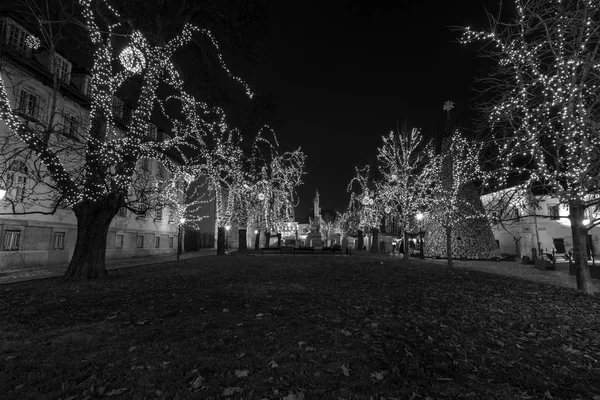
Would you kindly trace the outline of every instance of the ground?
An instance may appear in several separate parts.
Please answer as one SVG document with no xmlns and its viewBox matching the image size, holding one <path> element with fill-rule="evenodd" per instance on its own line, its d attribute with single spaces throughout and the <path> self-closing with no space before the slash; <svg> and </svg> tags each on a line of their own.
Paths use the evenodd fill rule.
<svg viewBox="0 0 600 400">
<path fill-rule="evenodd" d="M 283 399 L 438 399 L 461 398 L 484 399 L 600 399 L 600 300 L 577 295 L 573 290 L 511 278 L 464 270 L 446 276 L 444 266 L 372 255 L 363 257 L 315 256 L 213 256 L 114 271 L 106 282 L 63 283 L 59 278 L 0 285 L 0 392 L 3 399 Z"/>
</svg>

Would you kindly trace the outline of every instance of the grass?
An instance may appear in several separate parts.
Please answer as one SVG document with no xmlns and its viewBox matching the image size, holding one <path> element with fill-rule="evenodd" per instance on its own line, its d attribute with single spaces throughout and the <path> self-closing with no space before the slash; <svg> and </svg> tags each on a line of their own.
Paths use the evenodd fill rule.
<svg viewBox="0 0 600 400">
<path fill-rule="evenodd" d="M 52 279 L 0 286 L 0 398 L 5 399 L 286 399 L 482 399 L 597 399 L 600 394 L 600 301 L 575 295 L 571 290 L 475 272 L 458 271 L 448 278 L 443 267 L 380 257 L 288 256 L 232 256 L 210 257 L 114 271 L 106 282 L 67 283 Z"/>
</svg>

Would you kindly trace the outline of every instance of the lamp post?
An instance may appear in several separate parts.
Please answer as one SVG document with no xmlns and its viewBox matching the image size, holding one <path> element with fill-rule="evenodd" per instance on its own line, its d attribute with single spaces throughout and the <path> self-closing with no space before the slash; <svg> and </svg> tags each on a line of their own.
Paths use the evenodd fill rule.
<svg viewBox="0 0 600 400">
<path fill-rule="evenodd" d="M 186 220 L 185 218 L 180 218 L 179 223 L 180 221 L 178 232 L 178 241 L 177 256 L 177 260 L 179 261 L 182 251 L 182 227 Z"/>
<path fill-rule="evenodd" d="M 225 250 L 229 249 L 228 248 L 228 233 L 231 227 L 232 226 L 228 225 L 225 227 L 226 231 Z"/>
<path fill-rule="evenodd" d="M 424 258 L 423 245 L 423 238 L 422 225 L 422 221 L 424 217 L 423 213 L 419 212 L 420 213 L 417 213 L 416 217 L 419 222 L 419 230 L 420 250 L 420 258 L 422 259 Z"/>
</svg>

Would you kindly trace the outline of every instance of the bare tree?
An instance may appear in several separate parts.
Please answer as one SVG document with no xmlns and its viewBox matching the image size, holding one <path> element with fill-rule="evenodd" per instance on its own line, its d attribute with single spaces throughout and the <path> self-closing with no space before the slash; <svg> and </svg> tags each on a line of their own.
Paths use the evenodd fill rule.
<svg viewBox="0 0 600 400">
<path fill-rule="evenodd" d="M 383 143 L 377 155 L 379 169 L 383 176 L 378 188 L 380 207 L 388 214 L 397 219 L 399 228 L 404 232 L 404 259 L 410 258 L 408 235 L 408 230 L 413 227 L 416 214 L 424 209 L 427 190 L 431 187 L 432 177 L 426 168 L 428 163 L 433 157 L 433 150 L 430 143 L 426 143 L 418 128 L 413 128 L 409 131 L 405 125 L 401 130 L 393 131 L 387 136 L 383 136 Z"/>
<path fill-rule="evenodd" d="M 485 49 L 485 55 L 498 62 L 496 68 L 486 81 L 491 99 L 482 106 L 491 126 L 490 142 L 495 146 L 497 166 L 503 171 L 524 176 L 529 186 L 539 185 L 548 189 L 552 195 L 569 207 L 576 269 L 578 290 L 588 295 L 594 295 L 586 255 L 586 234 L 591 225 L 583 224 L 586 208 L 598 205 L 600 167 L 599 104 L 597 91 L 600 81 L 598 66 L 600 62 L 600 16 L 598 3 L 594 1 L 514 0 L 514 18 L 507 22 L 500 21 L 500 16 L 489 15 L 490 27 L 485 31 L 476 31 L 466 27 L 463 36 L 463 42 L 484 41 L 491 43 Z"/>
<path fill-rule="evenodd" d="M 77 21 L 83 28 L 92 52 L 92 62 L 89 97 L 80 102 L 89 101 L 89 107 L 78 107 L 83 118 L 64 118 L 60 102 L 66 81 L 57 59 L 55 42 L 49 41 L 49 64 L 53 79 L 52 93 L 42 115 L 35 101 L 10 95 L 11 91 L 20 89 L 18 80 L 8 67 L 0 79 L 0 118 L 6 123 L 9 134 L 3 144 L 1 158 L 10 170 L 27 168 L 28 179 L 35 184 L 26 187 L 32 192 L 23 206 L 12 205 L 11 213 L 54 213 L 60 206 L 70 208 L 76 216 L 78 232 L 74 252 L 65 275 L 66 279 L 102 278 L 106 276 L 105 255 L 108 227 L 120 208 L 125 207 L 140 215 L 158 206 L 160 189 L 170 185 L 157 181 L 145 171 L 144 162 L 149 159 L 157 160 L 168 170 L 175 172 L 186 159 L 186 149 L 193 143 L 200 147 L 203 142 L 197 130 L 178 127 L 197 127 L 204 116 L 196 111 L 198 107 L 208 109 L 186 92 L 180 75 L 172 60 L 175 53 L 188 44 L 194 36 L 204 32 L 217 45 L 210 33 L 188 23 L 184 24 L 178 35 L 172 36 L 163 31 L 164 25 L 157 23 L 154 35 L 150 38 L 135 28 L 113 8 L 103 1 L 80 0 L 77 9 L 81 12 Z M 172 134 L 161 138 L 151 135 L 151 119 L 154 112 L 162 113 L 173 129 Z M 40 37 L 52 39 L 55 23 L 42 14 L 43 8 L 31 8 L 38 18 Z M 132 105 L 131 117 L 126 121 L 123 116 L 124 105 L 115 98 L 123 91 L 127 93 Z M 7 171 L 5 184 L 14 188 L 19 172 Z M 32 48 L 39 44 L 39 39 L 33 34 L 28 41 Z M 169 113 L 169 103 L 182 112 Z M 162 102 L 159 93 L 168 93 Z"/>
<path fill-rule="evenodd" d="M 448 264 L 448 270 L 452 270 L 452 230 L 458 224 L 473 218 L 486 218 L 479 197 L 468 196 L 468 193 L 478 193 L 468 189 L 468 186 L 473 186 L 476 181 L 485 177 L 480 165 L 481 143 L 468 141 L 457 129 L 452 136 L 444 141 L 441 154 L 435 156 L 426 170 L 429 178 L 433 183 L 429 198 L 429 212 L 431 217 L 445 229 L 446 237 L 446 248 Z"/>
</svg>

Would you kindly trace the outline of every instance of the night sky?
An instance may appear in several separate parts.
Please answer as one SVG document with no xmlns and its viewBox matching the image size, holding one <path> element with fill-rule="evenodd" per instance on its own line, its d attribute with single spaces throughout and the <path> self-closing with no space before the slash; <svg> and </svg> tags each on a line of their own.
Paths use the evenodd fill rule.
<svg viewBox="0 0 600 400">
<path fill-rule="evenodd" d="M 396 5 L 378 5 L 378 1 L 346 0 L 331 1 L 273 2 L 269 10 L 271 37 L 266 44 L 266 61 L 258 76 L 247 77 L 248 81 L 271 92 L 276 101 L 281 121 L 275 129 L 283 149 L 302 147 L 307 156 L 307 174 L 303 185 L 299 189 L 300 203 L 296 210 L 297 218 L 308 214 L 316 188 L 320 193 L 322 208 L 345 209 L 350 198 L 346 188 L 354 173 L 354 165 L 362 166 L 375 160 L 381 136 L 403 124 L 420 127 L 425 135 L 432 137 L 443 132 L 446 115 L 442 108 L 444 101 L 451 100 L 455 103 L 454 117 L 463 125 L 468 125 L 475 99 L 474 77 L 485 75 L 485 64 L 477 55 L 477 45 L 464 46 L 458 43 L 459 33 L 452 30 L 454 26 L 485 26 L 485 9 L 494 10 L 498 2 L 474 2 L 461 0 L 433 1 L 398 1 Z"/>
</svg>

